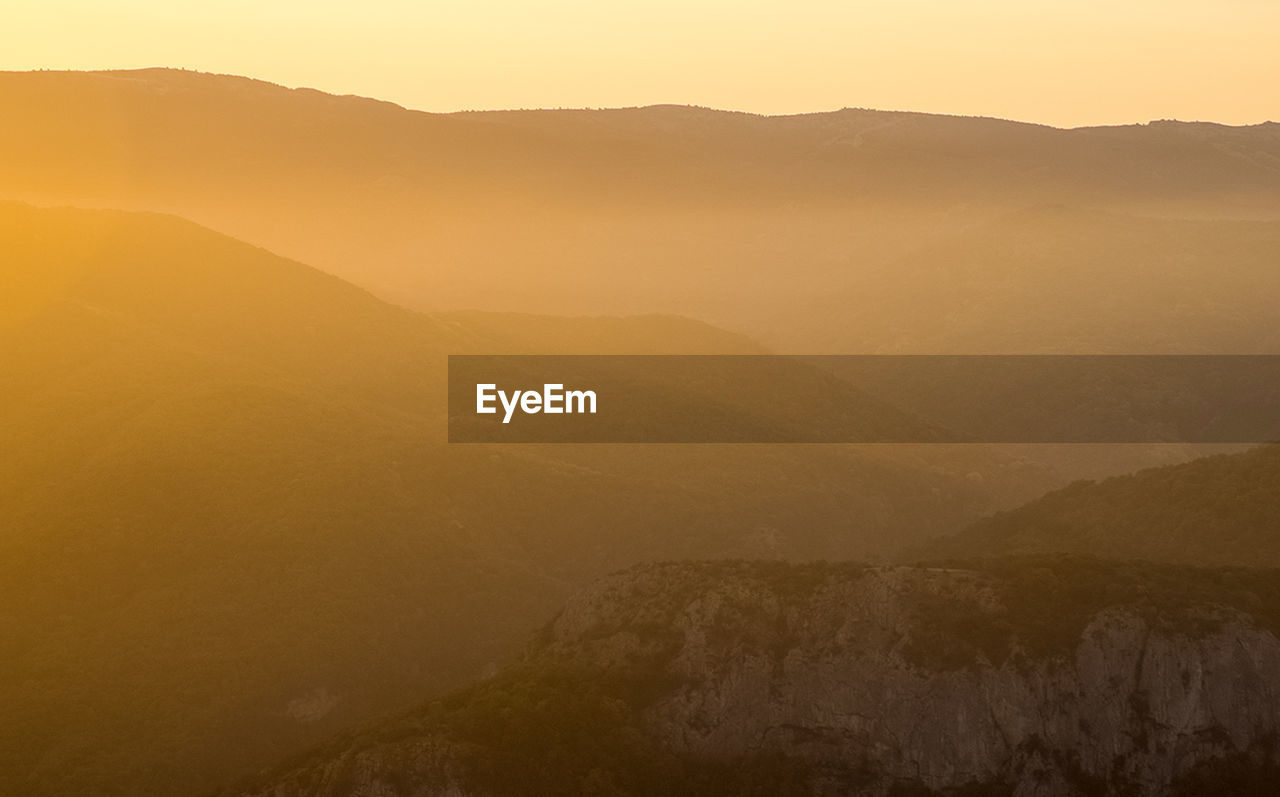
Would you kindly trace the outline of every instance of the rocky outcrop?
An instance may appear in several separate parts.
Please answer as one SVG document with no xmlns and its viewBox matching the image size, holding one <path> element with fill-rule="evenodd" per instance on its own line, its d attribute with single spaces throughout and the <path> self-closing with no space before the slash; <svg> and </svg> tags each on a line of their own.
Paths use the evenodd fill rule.
<svg viewBox="0 0 1280 797">
<path fill-rule="evenodd" d="M 605 698 L 626 706 L 631 721 L 654 741 L 636 754 L 674 756 L 687 763 L 784 761 L 808 794 L 923 794 L 969 788 L 985 793 L 1043 796 L 1117 793 L 1156 796 L 1184 789 L 1203 768 L 1223 761 L 1267 761 L 1280 724 L 1280 650 L 1265 593 L 1231 584 L 1231 575 L 1073 563 L 1065 568 L 1037 562 L 1002 571 L 717 563 L 645 566 L 608 578 L 570 602 L 520 668 L 602 675 L 626 680 L 630 688 Z M 263 794 L 455 795 L 492 793 L 481 772 L 485 754 L 446 711 L 429 722 L 419 717 L 417 735 L 342 751 L 280 776 Z M 591 792 L 601 763 L 582 759 L 582 793 Z M 523 682 L 498 679 L 489 690 L 518 690 Z M 543 701 L 554 725 L 555 697 Z"/>
<path fill-rule="evenodd" d="M 403 795 L 431 795 L 435 797 L 465 797 L 475 792 L 462 783 L 455 748 L 446 740 L 433 734 L 384 744 L 365 745 L 359 742 L 317 762 L 291 771 L 278 782 L 258 792 L 279 797 L 301 797 L 305 795 L 348 795 L 364 797 L 399 797 Z"/>
</svg>

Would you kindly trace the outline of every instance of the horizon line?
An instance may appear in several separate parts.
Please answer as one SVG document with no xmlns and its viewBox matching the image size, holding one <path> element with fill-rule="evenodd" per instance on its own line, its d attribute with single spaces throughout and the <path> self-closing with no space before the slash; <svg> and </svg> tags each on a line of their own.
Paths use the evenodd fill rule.
<svg viewBox="0 0 1280 797">
<path fill-rule="evenodd" d="M 300 85 L 294 86 L 239 73 L 209 71 L 195 68 L 164 66 L 85 69 L 40 68 L 26 69 L 0 69 L 0 75 L 55 74 L 80 74 L 85 75 L 152 72 L 192 74 L 209 77 L 245 80 L 289 91 L 314 92 L 337 98 L 355 99 L 391 105 L 406 112 L 442 116 L 474 114 L 591 112 L 628 111 L 664 108 L 680 108 L 722 114 L 749 116 L 764 119 L 783 119 L 836 114 L 850 111 L 935 117 L 940 118 L 982 120 L 1065 131 L 1146 126 L 1164 124 L 1209 125 L 1226 128 L 1241 129 L 1278 125 L 1280 121 L 1269 119 L 1253 123 L 1233 124 L 1204 119 L 1159 118 L 1140 121 L 1064 126 L 994 115 L 950 113 L 905 109 L 893 109 L 846 105 L 838 108 L 787 113 L 766 113 L 690 103 L 664 102 L 630 105 L 602 106 L 555 106 L 496 108 L 461 108 L 444 111 L 416 108 L 371 95 L 352 93 L 339 93 L 311 86 Z"/>
</svg>

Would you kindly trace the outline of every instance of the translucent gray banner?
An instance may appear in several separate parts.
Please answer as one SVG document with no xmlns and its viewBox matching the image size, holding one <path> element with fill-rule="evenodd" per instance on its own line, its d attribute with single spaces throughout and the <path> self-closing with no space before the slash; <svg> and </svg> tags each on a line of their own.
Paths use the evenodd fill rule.
<svg viewBox="0 0 1280 797">
<path fill-rule="evenodd" d="M 1280 355 L 1017 355 L 671 356 L 455 355 L 449 358 L 449 442 L 584 443 L 1250 443 L 1280 440 Z"/>
</svg>

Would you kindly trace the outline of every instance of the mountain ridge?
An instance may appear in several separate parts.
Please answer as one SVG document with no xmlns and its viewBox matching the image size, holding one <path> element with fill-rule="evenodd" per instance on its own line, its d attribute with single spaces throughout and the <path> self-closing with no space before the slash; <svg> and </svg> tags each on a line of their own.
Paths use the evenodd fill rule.
<svg viewBox="0 0 1280 797">
<path fill-rule="evenodd" d="M 1217 455 L 1179 464 L 1143 470 L 1098 481 L 1080 481 L 1018 507 L 978 521 L 954 535 L 934 540 L 911 554 L 916 560 L 1040 554 L 1088 554 L 1119 559 L 1144 559 L 1171 563 L 1249 566 L 1280 566 L 1280 542 L 1275 535 L 1275 519 L 1280 516 L 1280 445 L 1268 444 L 1238 453 Z"/>
<path fill-rule="evenodd" d="M 239 78 L 164 71 L 139 73 L 7 73 L 0 76 L 0 111 L 14 122 L 0 131 L 0 196 L 32 202 L 167 211 L 326 270 L 400 304 L 427 311 L 479 309 L 559 315 L 665 313 L 688 316 L 749 335 L 775 350 L 849 352 L 866 337 L 848 321 L 810 312 L 814 301 L 855 291 L 871 275 L 908 293 L 917 285 L 894 281 L 892 264 L 920 249 L 1029 206 L 1053 204 L 1172 219 L 1280 219 L 1280 128 L 1169 124 L 1067 130 L 985 119 L 853 110 L 777 118 L 679 108 L 431 114 L 369 100 L 290 90 Z M 1224 264 L 1200 258 L 1195 268 L 1212 274 Z"/>
<path fill-rule="evenodd" d="M 643 105 L 562 107 L 464 109 L 437 111 L 421 109 L 366 94 L 352 93 L 339 93 L 305 85 L 294 86 L 236 73 L 210 71 L 178 67 L 153 66 L 124 68 L 82 69 L 0 70 L 0 75 L 46 74 L 55 75 L 100 75 L 124 78 L 171 77 L 190 80 L 215 79 L 234 79 L 274 89 L 324 95 L 340 99 L 351 99 L 392 106 L 406 111 L 434 116 L 519 114 L 677 110 L 754 117 L 764 119 L 788 119 L 825 116 L 846 113 L 862 113 L 979 120 L 1007 123 L 1065 131 L 1080 130 L 1095 130 L 1166 125 L 1207 126 L 1234 129 L 1244 129 L 1280 125 L 1280 121 L 1269 120 L 1253 123 L 1230 124 L 1211 120 L 1163 118 L 1138 121 L 1065 127 L 1008 117 L 1000 117 L 977 114 L 947 113 L 848 105 L 830 109 L 784 113 L 764 113 L 696 104 L 658 102 Z"/>
</svg>

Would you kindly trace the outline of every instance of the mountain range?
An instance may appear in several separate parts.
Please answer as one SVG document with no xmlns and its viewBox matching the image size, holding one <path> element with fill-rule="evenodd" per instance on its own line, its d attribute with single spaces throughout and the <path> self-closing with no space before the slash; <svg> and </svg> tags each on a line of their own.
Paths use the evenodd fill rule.
<svg viewBox="0 0 1280 797">
<path fill-rule="evenodd" d="M 1277 678 L 1276 452 L 1268 446 L 1185 463 L 1205 447 L 447 445 L 447 354 L 1069 353 L 1274 353 L 1280 223 L 1280 127 L 1171 122 L 1066 130 L 999 120 L 863 110 L 771 118 L 687 107 L 434 114 L 232 76 L 159 70 L 0 73 L 0 517 L 0 699 L 9 733 L 0 738 L 0 793 L 40 795 L 301 794 L 723 793 L 1030 794 L 1162 793 L 1269 793 L 1280 712 L 1267 686 Z M 687 383 L 672 383 L 672 395 L 703 401 Z M 893 417 L 927 422 L 895 404 Z"/>
<path fill-rule="evenodd" d="M 774 118 L 675 106 L 601 110 L 428 114 L 368 99 L 292 89 L 239 77 L 155 69 L 111 72 L 0 73 L 0 108 L 9 122 L 0 133 L 0 196 L 32 202 L 169 212 L 334 273 L 396 302 L 430 312 L 476 309 L 570 315 L 674 313 L 747 334 L 776 350 L 809 353 L 887 351 L 1166 351 L 1184 349 L 1224 353 L 1274 348 L 1257 297 L 1274 288 L 1269 262 L 1280 214 L 1280 124 L 1241 127 L 1179 122 L 1065 130 L 999 120 L 851 109 Z"/>
</svg>

